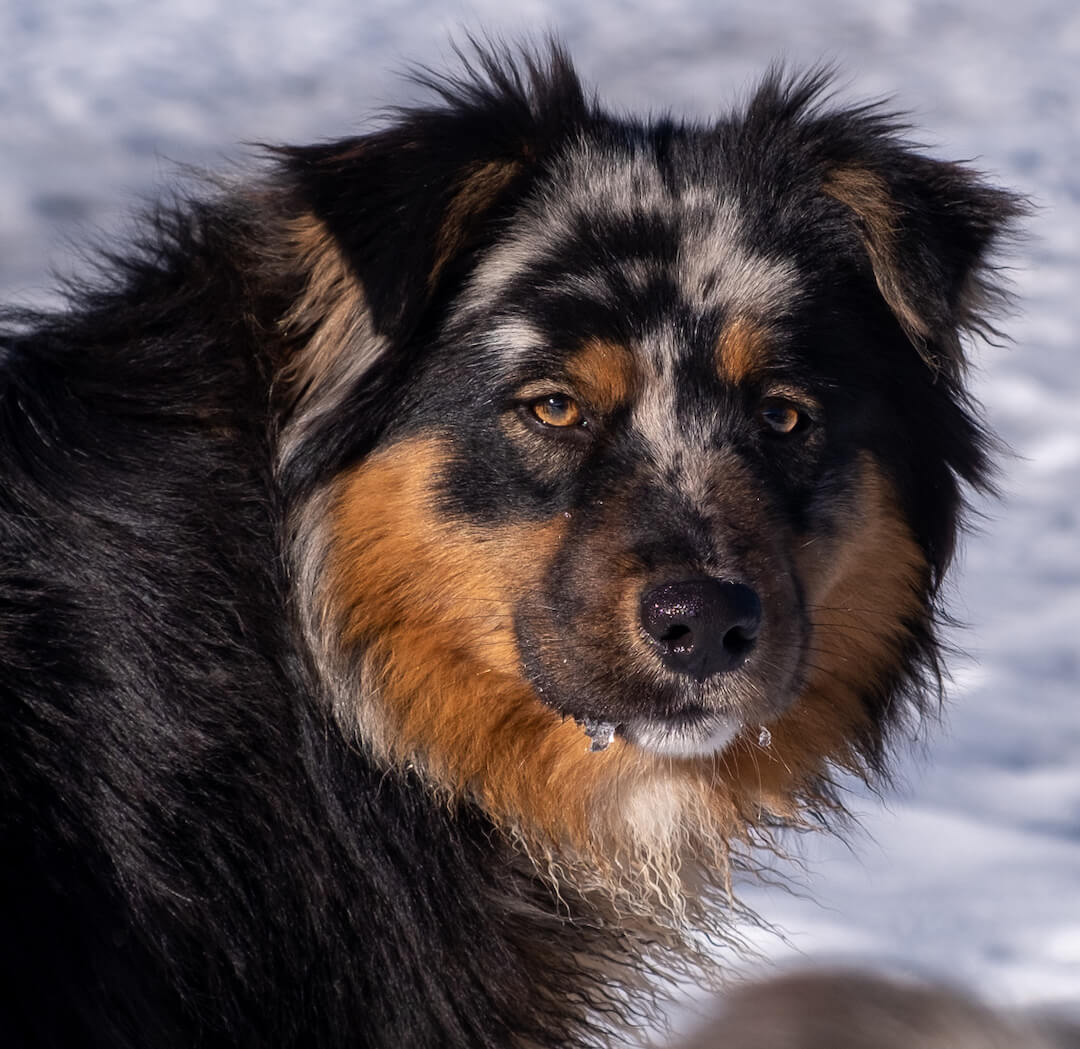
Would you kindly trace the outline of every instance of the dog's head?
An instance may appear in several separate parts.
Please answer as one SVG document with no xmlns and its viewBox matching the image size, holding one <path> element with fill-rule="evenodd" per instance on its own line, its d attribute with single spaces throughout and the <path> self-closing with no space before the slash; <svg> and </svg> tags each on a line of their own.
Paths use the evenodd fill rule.
<svg viewBox="0 0 1080 1049">
<path fill-rule="evenodd" d="M 494 818 L 543 848 L 613 856 L 628 840 L 664 853 L 691 839 L 734 833 L 763 809 L 787 817 L 818 793 L 829 766 L 877 767 L 886 730 L 936 678 L 935 598 L 954 543 L 962 484 L 984 480 L 984 438 L 964 391 L 960 336 L 982 326 L 996 295 L 987 256 L 1020 207 L 964 168 L 924 158 L 900 141 L 892 121 L 873 108 L 823 110 L 820 78 L 767 80 L 744 112 L 708 126 L 617 120 L 590 103 L 559 52 L 519 68 L 482 57 L 480 75 L 434 83 L 443 100 L 365 138 L 287 152 L 284 175 L 294 204 L 287 247 L 300 288 L 282 324 L 290 345 L 281 474 L 295 502 L 295 574 L 313 651 L 340 719 L 384 760 L 413 762 L 450 793 L 479 801 Z"/>
</svg>

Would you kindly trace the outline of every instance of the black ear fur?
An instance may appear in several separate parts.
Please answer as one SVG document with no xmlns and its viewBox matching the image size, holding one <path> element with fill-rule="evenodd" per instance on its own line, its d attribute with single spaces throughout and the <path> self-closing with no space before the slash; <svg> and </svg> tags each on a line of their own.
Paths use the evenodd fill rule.
<svg viewBox="0 0 1080 1049">
<path fill-rule="evenodd" d="M 930 366 L 957 379 L 964 365 L 960 336 L 966 332 L 994 334 L 993 319 L 1006 294 L 992 258 L 1001 241 L 1012 234 L 1015 222 L 1028 210 L 1020 197 L 987 185 L 977 173 L 960 164 L 940 161 L 920 155 L 900 141 L 886 119 L 865 111 L 856 115 L 855 124 L 868 122 L 877 127 L 878 134 L 864 136 L 861 150 L 833 149 L 825 170 L 823 191 L 850 209 L 880 292 L 908 337 Z"/>
<path fill-rule="evenodd" d="M 960 165 L 933 160 L 896 148 L 865 163 L 835 165 L 826 176 L 824 191 L 851 209 L 882 295 L 911 340 L 934 366 L 957 367 L 963 364 L 957 337 L 964 331 L 992 332 L 992 315 L 1003 293 L 990 263 L 994 247 L 1023 209 L 1016 197 L 983 184 L 977 175 Z"/>
<path fill-rule="evenodd" d="M 929 159 L 903 138 L 908 126 L 878 103 L 844 108 L 828 104 L 833 73 L 823 68 L 792 79 L 779 67 L 768 75 L 750 102 L 743 127 L 747 142 L 760 149 L 760 143 L 769 143 L 768 169 L 755 175 L 764 182 L 815 179 L 811 193 L 823 193 L 843 207 L 837 213 L 876 281 L 882 297 L 914 346 L 934 370 L 959 378 L 964 364 L 960 336 L 966 332 L 994 333 L 993 318 L 1004 297 L 1003 282 L 993 268 L 994 252 L 1029 208 L 1021 198 L 986 184 L 977 173 L 964 165 Z M 743 166 L 765 165 L 763 159 L 744 146 Z"/>
<path fill-rule="evenodd" d="M 361 284 L 377 330 L 399 345 L 413 331 L 458 259 L 482 242 L 484 229 L 503 202 L 525 183 L 545 155 L 586 119 L 590 107 L 568 56 L 552 41 L 543 60 L 524 52 L 518 62 L 509 51 L 476 49 L 472 61 L 463 56 L 464 72 L 454 79 L 423 72 L 414 79 L 437 94 L 443 104 L 404 111 L 396 124 L 365 137 L 283 151 L 287 172 L 302 201 L 330 231 Z"/>
</svg>

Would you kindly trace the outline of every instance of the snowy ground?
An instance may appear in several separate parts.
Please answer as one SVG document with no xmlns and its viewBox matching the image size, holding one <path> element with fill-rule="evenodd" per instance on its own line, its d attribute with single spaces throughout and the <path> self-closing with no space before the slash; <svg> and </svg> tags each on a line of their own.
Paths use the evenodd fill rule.
<svg viewBox="0 0 1080 1049">
<path fill-rule="evenodd" d="M 9 0 L 0 7 L 0 287 L 4 299 L 48 301 L 48 266 L 68 267 L 64 244 L 93 228 L 116 229 L 135 194 L 150 194 L 170 178 L 173 161 L 218 165 L 244 141 L 306 140 L 349 132 L 381 105 L 408 97 L 412 89 L 393 73 L 411 60 L 446 64 L 449 34 L 465 26 L 512 34 L 558 29 L 603 97 L 619 106 L 706 115 L 725 107 L 777 56 L 799 65 L 830 58 L 842 68 L 847 97 L 894 95 L 925 130 L 922 138 L 938 155 L 967 159 L 1031 197 L 1040 208 L 1013 263 L 1022 312 L 1009 326 L 1013 347 L 981 350 L 978 389 L 994 424 L 1016 453 L 1004 466 L 1004 502 L 979 506 L 984 516 L 956 574 L 955 612 L 969 625 L 955 639 L 971 656 L 958 662 L 946 725 L 928 729 L 884 803 L 863 794 L 854 800 L 867 834 L 853 849 L 827 839 L 806 844 L 806 899 L 749 886 L 745 898 L 785 930 L 791 946 L 763 938 L 765 952 L 897 963 L 957 980 L 1006 1005 L 1080 1001 L 1080 360 L 1074 344 L 1080 318 L 1080 8 L 1071 0 L 1028 0 L 1023 4 L 897 0 L 756 0 L 746 5 L 705 0 L 559 0 L 436 5 L 432 0 L 188 0 L 181 6 L 143 0 Z"/>
</svg>

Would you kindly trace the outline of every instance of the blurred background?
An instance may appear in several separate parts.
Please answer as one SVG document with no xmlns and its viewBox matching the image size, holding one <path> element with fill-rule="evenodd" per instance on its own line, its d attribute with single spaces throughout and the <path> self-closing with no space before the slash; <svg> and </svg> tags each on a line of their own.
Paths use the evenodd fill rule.
<svg viewBox="0 0 1080 1049">
<path fill-rule="evenodd" d="M 471 4 L 376 0 L 188 0 L 182 5 L 139 0 L 5 0 L 0 18 L 0 298 L 25 304 L 55 302 L 49 270 L 78 271 L 73 243 L 123 233 L 133 204 L 176 182 L 178 165 L 250 167 L 258 162 L 243 143 L 306 141 L 358 132 L 387 105 L 417 98 L 417 89 L 400 75 L 412 62 L 444 68 L 454 63 L 451 40 L 469 30 L 516 38 L 555 30 L 568 45 L 584 78 L 615 108 L 709 117 L 738 102 L 770 63 L 837 65 L 841 98 L 889 97 L 912 114 L 918 140 L 937 156 L 967 161 L 1029 197 L 1037 207 L 1027 238 L 1007 260 L 1020 308 L 1005 326 L 1010 343 L 976 348 L 976 390 L 994 427 L 1012 449 L 1002 464 L 1001 501 L 976 501 L 973 526 L 952 579 L 951 607 L 958 620 L 950 700 L 940 723 L 924 725 L 898 764 L 896 782 L 877 796 L 848 784 L 862 829 L 844 841 L 822 835 L 790 843 L 803 862 L 779 866 L 789 888 L 741 884 L 739 894 L 779 932 L 747 930 L 761 968 L 793 958 L 890 966 L 948 979 L 1004 1007 L 1080 1002 L 1080 350 L 1080 7 L 1072 0 L 990 5 L 973 0 L 661 0 L 647 5 L 628 0 L 477 0 Z"/>
</svg>

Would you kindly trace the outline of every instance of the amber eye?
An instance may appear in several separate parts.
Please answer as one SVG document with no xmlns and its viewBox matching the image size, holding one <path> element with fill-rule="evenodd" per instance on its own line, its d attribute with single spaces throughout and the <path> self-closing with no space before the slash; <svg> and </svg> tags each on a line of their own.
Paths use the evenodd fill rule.
<svg viewBox="0 0 1080 1049">
<path fill-rule="evenodd" d="M 538 398 L 530 402 L 527 408 L 538 421 L 546 426 L 561 428 L 566 428 L 583 425 L 584 419 L 581 409 L 577 402 L 568 396 L 559 393 Z"/>
<path fill-rule="evenodd" d="M 788 401 L 778 400 L 765 401 L 759 410 L 759 418 L 769 430 L 780 435 L 788 435 L 793 433 L 801 427 L 807 420 L 807 416 L 795 405 Z"/>
</svg>

